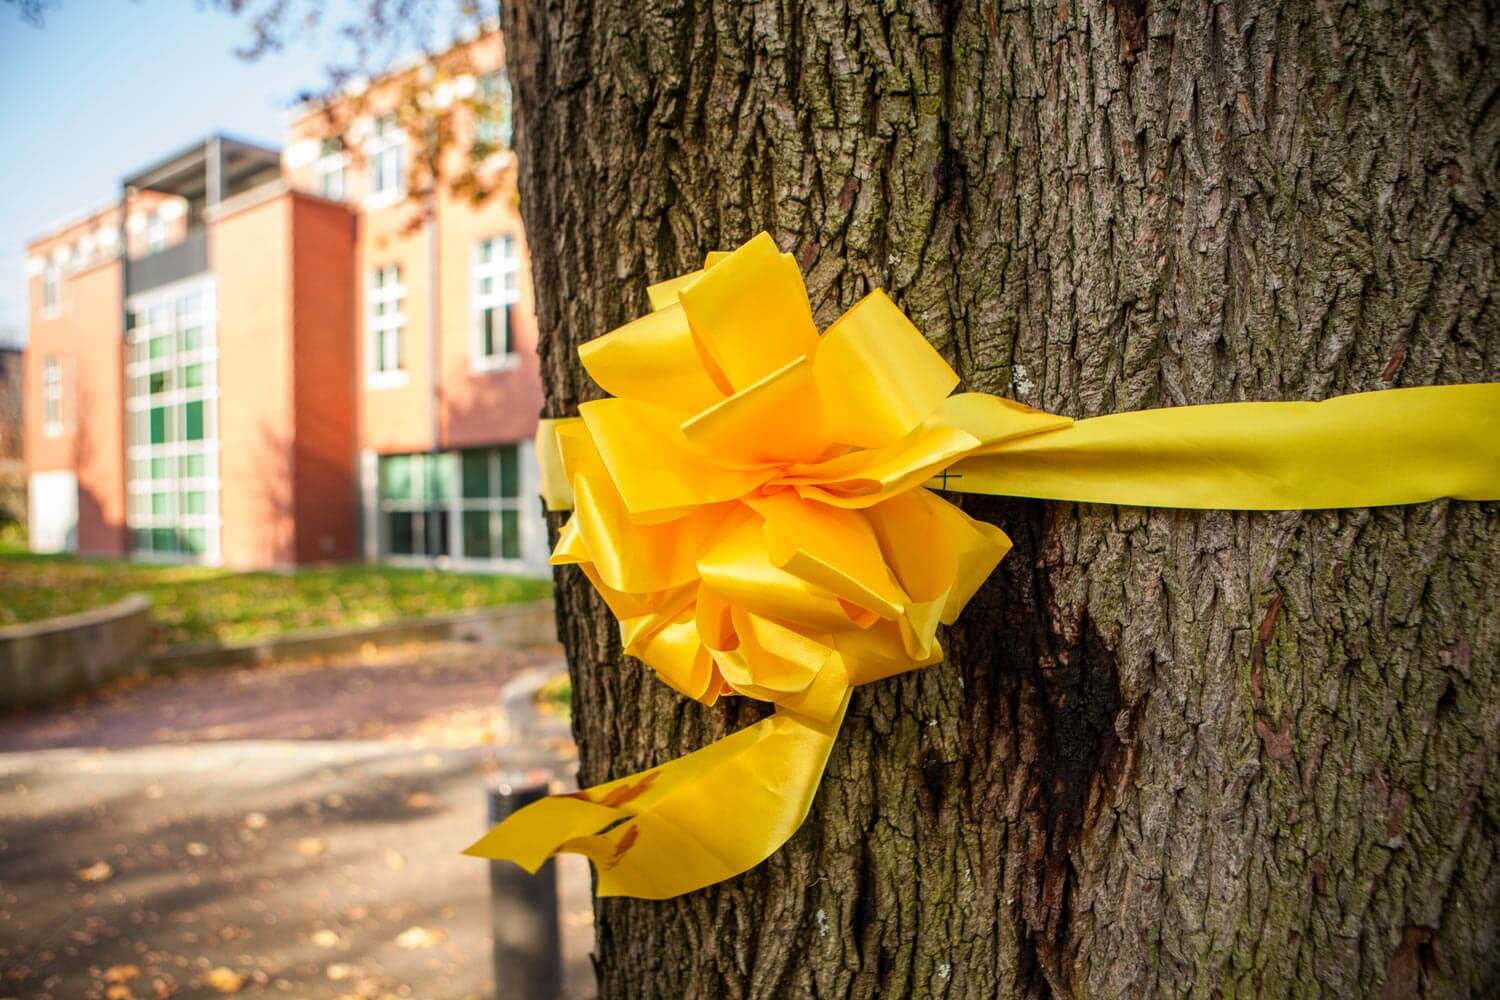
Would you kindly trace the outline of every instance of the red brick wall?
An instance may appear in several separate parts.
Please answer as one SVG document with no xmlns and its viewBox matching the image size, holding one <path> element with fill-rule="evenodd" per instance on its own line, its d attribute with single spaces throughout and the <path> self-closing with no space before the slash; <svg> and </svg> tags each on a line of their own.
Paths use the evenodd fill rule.
<svg viewBox="0 0 1500 1000">
<path fill-rule="evenodd" d="M 514 166 L 497 170 L 495 191 L 480 207 L 473 206 L 467 199 L 444 196 L 440 218 L 442 317 L 440 381 L 443 447 L 453 447 L 533 438 L 542 402 L 541 381 L 536 349 L 537 336 L 530 263 L 517 201 Z M 471 256 L 475 243 L 486 237 L 510 235 L 516 240 L 521 262 L 519 281 L 520 302 L 514 312 L 513 338 L 519 357 L 518 368 L 489 372 L 476 371 L 472 365 L 473 331 Z"/>
<path fill-rule="evenodd" d="M 364 165 L 354 149 L 348 171 L 349 204 L 360 211 L 355 276 L 356 347 L 359 445 L 383 453 L 424 450 L 433 447 L 435 406 L 439 448 L 447 448 L 532 438 L 541 398 L 530 268 L 518 206 L 513 156 L 498 155 L 484 176 L 494 191 L 481 205 L 445 189 L 434 221 L 425 218 L 420 205 L 410 200 L 364 210 Z M 476 371 L 472 365 L 471 252 L 477 239 L 510 234 L 517 239 L 522 262 L 521 293 L 514 333 L 520 356 L 519 368 L 496 372 Z M 406 288 L 406 379 L 396 386 L 376 386 L 369 377 L 371 366 L 367 286 L 374 267 L 399 263 Z M 393 108 L 406 78 L 400 75 L 377 83 L 359 99 L 357 114 L 350 108 L 309 114 L 293 124 L 288 150 L 329 133 L 330 123 L 373 119 Z M 504 65 L 503 41 L 496 33 L 470 44 L 465 75 L 482 74 Z M 465 111 L 457 116 L 458 144 L 445 170 L 454 177 L 467 165 L 467 141 L 474 131 Z M 437 381 L 433 382 L 433 290 L 431 233 L 435 226 L 438 241 L 437 312 Z M 310 162 L 286 169 L 290 183 L 311 191 L 316 179 Z M 408 163 L 416 148 L 416 138 L 408 139 Z"/>
<path fill-rule="evenodd" d="M 356 447 L 355 276 L 355 219 L 347 207 L 299 195 L 291 197 L 293 283 L 295 446 L 293 463 L 297 561 L 351 560 L 358 555 L 358 507 Z"/>
<path fill-rule="evenodd" d="M 77 477 L 79 493 L 78 551 L 98 555 L 116 555 L 126 552 L 123 393 L 123 331 L 120 264 L 109 260 L 61 277 L 59 312 L 51 317 L 43 313 L 42 275 L 30 277 L 30 339 L 25 358 L 23 415 L 27 472 L 72 470 Z M 47 357 L 57 357 L 63 370 L 62 433 L 49 437 L 44 426 L 43 371 Z M 46 256 L 69 234 L 31 245 L 32 255 Z"/>
<path fill-rule="evenodd" d="M 293 454 L 294 450 L 292 217 L 290 197 L 281 195 L 223 216 L 208 225 L 210 261 L 217 278 L 217 325 L 220 391 L 219 414 L 222 538 L 223 560 L 229 566 L 252 567 L 291 564 L 295 559 Z"/>
</svg>

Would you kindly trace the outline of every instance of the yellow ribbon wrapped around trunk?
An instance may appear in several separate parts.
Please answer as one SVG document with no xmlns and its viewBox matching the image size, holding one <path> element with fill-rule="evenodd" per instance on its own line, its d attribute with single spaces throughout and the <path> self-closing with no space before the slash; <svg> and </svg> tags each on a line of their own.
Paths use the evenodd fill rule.
<svg viewBox="0 0 1500 1000">
<path fill-rule="evenodd" d="M 1142 411 L 1076 421 L 979 393 L 952 394 L 960 379 L 896 306 L 877 290 L 819 335 L 797 265 L 763 233 L 732 253 L 710 255 L 704 269 L 650 288 L 653 312 L 580 347 L 581 363 L 611 398 L 583 404 L 578 418 L 543 421 L 538 436 L 544 498 L 552 510 L 572 509 L 551 560 L 580 566 L 619 620 L 624 648 L 680 693 L 709 705 L 728 693 L 772 702 L 776 714 L 677 761 L 522 809 L 467 850 L 478 857 L 510 859 L 534 872 L 554 852 L 580 852 L 597 865 L 599 894 L 665 899 L 740 874 L 770 855 L 797 830 L 807 813 L 854 686 L 940 662 L 939 625 L 951 623 L 1011 546 L 1003 531 L 970 518 L 929 488 L 1065 500 L 1188 508 L 1301 509 L 1402 504 L 1439 498 L 1500 499 L 1500 384 L 1364 392 L 1317 403 L 1238 403 Z"/>
</svg>

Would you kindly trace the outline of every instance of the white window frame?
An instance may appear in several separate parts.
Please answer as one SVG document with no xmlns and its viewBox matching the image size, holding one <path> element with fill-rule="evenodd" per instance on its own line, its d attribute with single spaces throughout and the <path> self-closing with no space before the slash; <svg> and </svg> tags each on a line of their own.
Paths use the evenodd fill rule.
<svg viewBox="0 0 1500 1000">
<path fill-rule="evenodd" d="M 519 366 L 520 360 L 511 323 L 511 310 L 520 300 L 519 285 L 521 264 L 518 239 L 512 235 L 500 234 L 477 241 L 471 249 L 470 287 L 471 295 L 471 336 L 470 351 L 471 369 L 477 373 L 511 370 Z M 504 336 L 508 349 L 505 353 L 489 354 L 484 353 L 483 318 L 486 310 L 497 309 L 504 322 Z M 486 246 L 490 247 L 489 260 L 485 259 Z M 486 279 L 489 283 L 489 291 L 483 291 Z"/>
<path fill-rule="evenodd" d="M 366 208 L 373 208 L 398 202 L 406 196 L 406 156 L 407 136 L 393 112 L 380 117 L 374 123 L 371 137 L 365 145 L 364 152 L 366 160 Z"/>
<path fill-rule="evenodd" d="M 317 181 L 318 194 L 331 200 L 344 201 L 348 196 L 348 166 L 351 158 L 341 144 L 334 146 L 335 140 L 324 140 L 323 151 L 314 164 L 313 171 Z M 330 184 L 331 177 L 337 177 L 337 184 Z"/>
<path fill-rule="evenodd" d="M 511 149 L 513 142 L 513 123 L 512 90 L 507 71 L 501 68 L 479 77 L 477 85 L 479 110 L 475 121 L 475 138 L 480 142 L 498 151 Z M 498 108 L 489 107 L 492 101 L 502 106 Z"/>
<path fill-rule="evenodd" d="M 61 310 L 61 263 L 55 255 L 49 255 L 44 261 L 42 280 L 42 315 L 47 318 L 57 317 Z"/>
<path fill-rule="evenodd" d="M 218 362 L 216 319 L 216 288 L 212 279 L 199 277 L 177 282 L 131 297 L 126 311 L 147 319 L 133 323 L 126 333 L 126 522 L 131 534 L 131 558 L 146 562 L 189 562 L 216 565 L 222 563 L 222 533 L 220 464 Z M 202 552 L 144 550 L 135 546 L 135 533 L 160 528 L 184 532 L 202 528 L 204 539 Z M 190 387 L 173 382 L 165 391 L 140 393 L 135 390 L 154 373 L 179 371 L 189 365 L 202 365 L 202 383 Z M 149 413 L 154 407 L 166 407 L 174 426 L 169 440 L 158 443 L 142 440 L 136 431 L 149 425 Z M 202 401 L 202 438 L 188 441 L 185 434 L 185 404 Z M 156 461 L 165 461 L 170 471 L 166 478 L 140 477 L 135 473 L 143 464 L 149 467 Z M 178 505 L 188 492 L 204 494 L 204 511 L 191 514 Z M 196 348 L 182 350 L 179 337 L 183 328 L 198 327 L 202 336 Z M 161 335 L 172 339 L 166 353 L 151 358 L 148 343 Z M 202 473 L 189 478 L 182 470 L 188 457 L 202 457 Z M 170 511 L 160 514 L 153 512 L 153 494 L 170 495 Z M 196 295 L 196 309 L 184 307 Z"/>
<path fill-rule="evenodd" d="M 150 254 L 156 253 L 166 248 L 168 236 L 167 229 L 167 220 L 163 208 L 159 206 L 147 214 L 144 230 L 144 239 L 145 253 Z"/>
<path fill-rule="evenodd" d="M 43 373 L 43 434 L 48 437 L 58 437 L 64 433 L 63 409 L 63 373 L 61 360 L 53 354 L 44 358 Z"/>
<path fill-rule="evenodd" d="M 405 364 L 407 355 L 403 347 L 407 324 L 405 305 L 407 290 L 400 265 L 392 263 L 375 267 L 368 274 L 367 294 L 367 381 L 371 388 L 387 388 L 407 383 L 409 377 Z M 379 367 L 383 343 L 385 357 L 397 357 L 397 367 Z M 378 309 L 382 304 L 388 307 L 383 311 Z M 387 275 L 387 280 L 382 282 L 381 275 Z"/>
<path fill-rule="evenodd" d="M 400 453 L 381 455 L 377 460 L 377 497 L 379 558 L 384 563 L 400 566 L 452 568 L 504 572 L 514 572 L 525 569 L 524 523 L 528 510 L 522 497 L 521 466 L 526 456 L 520 443 L 505 443 L 477 448 L 487 453 L 488 477 L 494 488 L 491 496 L 471 498 L 463 497 L 462 449 L 431 453 Z M 449 549 L 448 555 L 436 555 L 424 551 L 402 554 L 393 553 L 390 529 L 392 513 L 412 514 L 413 546 L 419 537 L 425 550 L 429 533 L 426 519 L 433 514 L 446 519 Z M 400 457 L 415 460 L 412 465 L 420 471 L 418 497 L 405 499 L 389 499 L 384 496 L 383 472 L 379 467 L 384 461 Z M 464 551 L 463 518 L 465 512 L 484 512 L 489 513 L 491 556 L 473 556 Z M 453 463 L 453 496 L 446 499 L 427 499 L 425 486 L 432 479 L 428 464 L 435 459 Z M 517 496 L 501 496 L 501 449 L 515 449 Z M 507 511 L 515 514 L 517 555 L 509 557 L 500 554 L 504 549 L 504 515 Z"/>
</svg>

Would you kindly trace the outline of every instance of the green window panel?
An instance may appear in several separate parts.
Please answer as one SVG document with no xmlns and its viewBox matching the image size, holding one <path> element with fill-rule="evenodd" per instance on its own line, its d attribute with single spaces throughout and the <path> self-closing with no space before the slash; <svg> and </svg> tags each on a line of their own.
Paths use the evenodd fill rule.
<svg viewBox="0 0 1500 1000">
<path fill-rule="evenodd" d="M 194 388 L 201 387 L 204 383 L 204 366 L 200 364 L 186 365 L 182 370 L 182 385 L 186 388 Z"/>
<path fill-rule="evenodd" d="M 192 441 L 202 440 L 204 436 L 204 404 L 202 400 L 188 402 L 185 407 L 185 440 Z"/>
<path fill-rule="evenodd" d="M 181 457 L 181 474 L 183 478 L 198 478 L 206 475 L 206 457 L 201 454 L 192 454 Z"/>
<path fill-rule="evenodd" d="M 450 452 L 427 456 L 428 475 L 426 500 L 450 500 L 458 496 L 459 463 L 457 454 Z"/>
<path fill-rule="evenodd" d="M 202 515 L 208 513 L 207 506 L 207 495 L 202 491 L 189 491 L 184 494 L 185 513 L 195 515 Z"/>
<path fill-rule="evenodd" d="M 514 510 L 505 510 L 500 512 L 501 522 L 501 557 L 509 559 L 520 559 L 519 513 Z"/>
<path fill-rule="evenodd" d="M 409 500 L 416 499 L 413 480 L 413 458 L 420 456 L 394 455 L 380 458 L 380 473 L 381 495 L 385 500 Z"/>
<path fill-rule="evenodd" d="M 506 445 L 499 448 L 500 466 L 500 496 L 504 498 L 517 498 L 519 494 L 519 474 L 517 449 L 515 445 Z"/>
<path fill-rule="evenodd" d="M 462 496 L 466 499 L 477 499 L 491 497 L 491 451 L 484 449 L 471 449 L 462 452 Z"/>
<path fill-rule="evenodd" d="M 402 555 L 409 555 L 414 553 L 414 533 L 417 516 L 412 512 L 396 511 L 388 513 L 387 520 L 388 542 L 391 554 Z"/>
<path fill-rule="evenodd" d="M 491 533 L 491 513 L 487 511 L 464 511 L 462 515 L 463 521 L 463 553 L 466 558 L 489 558 L 493 555 Z"/>
<path fill-rule="evenodd" d="M 170 439 L 168 433 L 167 409 L 163 407 L 153 407 L 150 411 L 150 434 L 149 441 L 153 444 L 165 443 Z"/>
</svg>

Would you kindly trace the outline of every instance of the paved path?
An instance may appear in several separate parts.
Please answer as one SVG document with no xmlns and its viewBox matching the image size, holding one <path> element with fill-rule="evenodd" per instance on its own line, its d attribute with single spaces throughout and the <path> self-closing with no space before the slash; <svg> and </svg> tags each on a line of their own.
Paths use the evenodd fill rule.
<svg viewBox="0 0 1500 1000">
<path fill-rule="evenodd" d="M 486 864 L 458 854 L 484 826 L 483 783 L 499 733 L 498 688 L 515 670 L 556 662 L 555 650 L 515 654 L 452 644 L 321 664 L 208 674 L 120 689 L 52 710 L 0 719 L 0 996 L 63 1000 L 278 995 L 441 1000 L 493 996 Z M 592 922 L 586 866 L 567 863 L 562 876 L 568 996 L 591 995 Z"/>
</svg>

